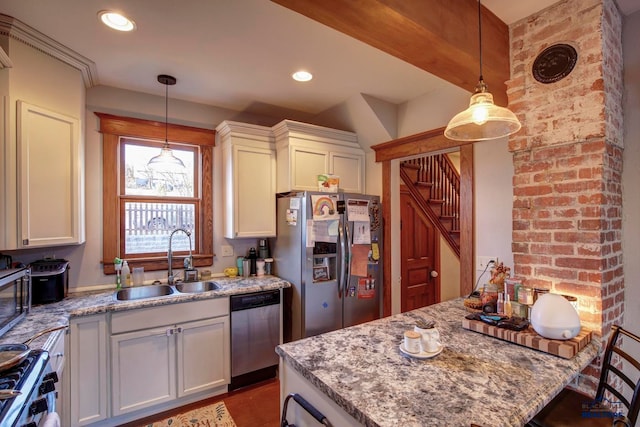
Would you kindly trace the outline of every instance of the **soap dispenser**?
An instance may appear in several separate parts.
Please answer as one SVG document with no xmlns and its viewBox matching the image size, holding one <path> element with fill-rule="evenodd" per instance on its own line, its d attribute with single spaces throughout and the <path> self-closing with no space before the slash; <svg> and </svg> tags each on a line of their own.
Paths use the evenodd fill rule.
<svg viewBox="0 0 640 427">
<path fill-rule="evenodd" d="M 121 273 L 122 281 L 124 285 L 124 286 L 128 287 L 132 286 L 132 278 L 130 270 L 130 268 L 127 261 L 125 259 L 122 264 Z"/>
</svg>

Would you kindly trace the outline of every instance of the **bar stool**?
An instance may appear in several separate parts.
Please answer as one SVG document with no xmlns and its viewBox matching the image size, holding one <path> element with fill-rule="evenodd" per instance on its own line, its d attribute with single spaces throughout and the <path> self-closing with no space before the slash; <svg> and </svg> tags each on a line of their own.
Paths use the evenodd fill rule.
<svg viewBox="0 0 640 427">
<path fill-rule="evenodd" d="M 622 338 L 635 341 L 632 346 L 637 347 L 640 343 L 640 337 L 614 324 L 604 354 L 601 374 L 595 398 L 567 388 L 564 389 L 526 425 L 530 427 L 604 426 L 608 427 L 615 426 L 635 425 L 640 407 L 639 393 L 640 389 L 640 362 L 621 348 Z M 616 413 L 620 411 L 623 404 L 627 410 L 626 418 Z M 624 370 L 628 373 L 634 370 L 630 377 L 621 371 L 620 366 L 624 362 Z M 624 395 L 633 395 L 629 401 Z M 614 354 L 619 356 L 612 360 Z M 623 389 L 628 392 L 623 395 Z M 635 382 L 629 378 L 636 378 Z"/>
</svg>

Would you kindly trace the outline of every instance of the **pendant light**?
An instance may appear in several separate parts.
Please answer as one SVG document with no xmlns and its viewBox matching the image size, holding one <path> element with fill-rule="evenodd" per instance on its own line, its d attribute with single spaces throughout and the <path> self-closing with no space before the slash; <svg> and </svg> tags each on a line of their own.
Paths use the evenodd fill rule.
<svg viewBox="0 0 640 427">
<path fill-rule="evenodd" d="M 492 95 L 483 79 L 482 72 L 482 35 L 481 12 L 481 2 L 478 0 L 479 57 L 480 71 L 479 82 L 475 89 L 475 93 L 471 97 L 468 108 L 452 118 L 445 130 L 444 134 L 448 139 L 463 141 L 478 141 L 496 139 L 510 135 L 520 130 L 521 125 L 515 114 L 508 109 L 494 104 Z"/>
<path fill-rule="evenodd" d="M 150 159 L 147 165 L 151 168 L 169 171 L 173 170 L 179 167 L 184 168 L 185 166 L 183 162 L 173 154 L 173 152 L 169 146 L 168 139 L 168 85 L 175 85 L 177 80 L 173 76 L 165 75 L 157 75 L 157 81 L 165 85 L 165 142 L 161 150 L 160 154 Z"/>
</svg>

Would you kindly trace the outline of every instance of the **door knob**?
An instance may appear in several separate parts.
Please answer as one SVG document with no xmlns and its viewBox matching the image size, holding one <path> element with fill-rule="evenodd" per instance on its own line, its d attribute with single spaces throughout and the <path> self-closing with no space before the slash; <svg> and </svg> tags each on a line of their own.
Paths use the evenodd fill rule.
<svg viewBox="0 0 640 427">
<path fill-rule="evenodd" d="M 433 278 L 437 278 L 439 275 L 437 271 L 434 270 L 430 272 L 430 276 Z"/>
</svg>

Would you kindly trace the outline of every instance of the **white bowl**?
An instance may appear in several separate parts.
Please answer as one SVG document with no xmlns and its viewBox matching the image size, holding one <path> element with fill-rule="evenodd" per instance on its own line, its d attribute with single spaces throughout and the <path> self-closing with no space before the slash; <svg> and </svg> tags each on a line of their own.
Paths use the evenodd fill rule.
<svg viewBox="0 0 640 427">
<path fill-rule="evenodd" d="M 581 329 L 580 320 L 577 312 L 571 303 L 561 295 L 557 294 L 548 293 L 540 296 L 534 304 L 531 311 L 531 324 L 534 330 L 540 335 L 546 338 L 565 340 L 570 339 L 578 335 Z"/>
</svg>

